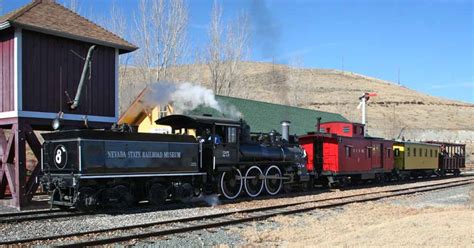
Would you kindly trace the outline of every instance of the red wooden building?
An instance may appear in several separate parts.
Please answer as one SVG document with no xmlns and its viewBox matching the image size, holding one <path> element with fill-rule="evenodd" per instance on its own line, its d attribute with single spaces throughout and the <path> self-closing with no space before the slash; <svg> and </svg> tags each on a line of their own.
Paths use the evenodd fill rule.
<svg viewBox="0 0 474 248">
<path fill-rule="evenodd" d="M 343 182 L 350 178 L 352 180 L 361 180 L 381 178 L 391 173 L 394 167 L 393 148 L 393 141 L 386 140 L 378 138 L 364 137 L 364 125 L 358 123 L 338 122 L 328 122 L 320 125 L 319 132 L 313 133 L 299 137 L 299 142 L 307 153 L 307 170 L 316 172 L 320 175 L 325 176 L 330 182 Z"/>
<path fill-rule="evenodd" d="M 102 127 L 109 126 L 118 120 L 118 59 L 120 54 L 131 52 L 137 48 L 132 44 L 71 11 L 52 0 L 37 0 L 0 18 L 0 159 L 1 163 L 0 178 L 0 198 L 5 198 L 6 187 L 11 191 L 10 204 L 20 208 L 26 205 L 37 188 L 36 177 L 40 172 L 39 165 L 32 169 L 28 181 L 26 167 L 26 143 L 30 147 L 39 162 L 41 145 L 33 130 L 51 130 L 51 120 L 56 118 L 59 112 L 63 112 L 64 125 L 71 127 Z M 88 50 L 92 45 L 96 45 L 90 68 L 91 74 L 86 80 L 84 89 L 80 99 L 81 103 L 75 111 L 69 108 L 68 101 L 75 96 Z"/>
</svg>

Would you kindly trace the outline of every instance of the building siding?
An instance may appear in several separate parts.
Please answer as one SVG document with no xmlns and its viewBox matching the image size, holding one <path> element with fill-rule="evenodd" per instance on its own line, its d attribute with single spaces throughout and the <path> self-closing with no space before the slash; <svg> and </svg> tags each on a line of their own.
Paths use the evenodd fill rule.
<svg viewBox="0 0 474 248">
<path fill-rule="evenodd" d="M 73 111 L 68 108 L 68 98 L 65 92 L 69 94 L 70 99 L 74 99 L 79 82 L 87 52 L 91 44 L 25 30 L 23 30 L 23 97 L 23 110 L 54 113 L 61 111 L 65 113 L 111 117 L 115 117 L 115 82 L 114 78 L 115 72 L 115 49 L 98 45 L 93 56 L 91 70 L 92 74 L 90 82 L 87 79 L 81 96 L 79 108 Z"/>
<path fill-rule="evenodd" d="M 0 90 L 1 94 L 0 101 L 0 112 L 14 111 L 14 31 L 12 27 L 10 29 L 2 31 L 0 34 L 0 74 Z"/>
</svg>

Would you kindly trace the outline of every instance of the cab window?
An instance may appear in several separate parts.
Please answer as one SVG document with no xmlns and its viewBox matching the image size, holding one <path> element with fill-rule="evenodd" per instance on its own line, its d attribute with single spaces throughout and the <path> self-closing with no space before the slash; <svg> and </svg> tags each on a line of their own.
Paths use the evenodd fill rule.
<svg viewBox="0 0 474 248">
<path fill-rule="evenodd" d="M 237 143 L 237 128 L 235 127 L 227 127 L 227 133 L 226 142 L 229 143 Z"/>
</svg>

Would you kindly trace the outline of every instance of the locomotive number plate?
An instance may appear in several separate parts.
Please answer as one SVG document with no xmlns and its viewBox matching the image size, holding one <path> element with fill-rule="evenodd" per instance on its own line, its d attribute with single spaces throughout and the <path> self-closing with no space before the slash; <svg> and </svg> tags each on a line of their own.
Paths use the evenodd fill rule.
<svg viewBox="0 0 474 248">
<path fill-rule="evenodd" d="M 64 169 L 67 163 L 67 152 L 66 148 L 62 145 L 58 145 L 55 149 L 53 154 L 54 158 L 53 159 L 55 164 L 58 169 Z"/>
</svg>

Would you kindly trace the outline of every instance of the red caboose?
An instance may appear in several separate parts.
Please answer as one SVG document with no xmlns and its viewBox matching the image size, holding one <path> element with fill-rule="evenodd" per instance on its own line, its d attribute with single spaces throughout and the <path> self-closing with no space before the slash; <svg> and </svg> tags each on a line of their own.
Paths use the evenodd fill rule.
<svg viewBox="0 0 474 248">
<path fill-rule="evenodd" d="M 343 184 L 349 181 L 380 179 L 388 177 L 391 173 L 394 167 L 394 161 L 392 148 L 394 142 L 380 138 L 364 137 L 364 125 L 358 123 L 338 122 L 328 122 L 320 125 L 318 132 L 312 133 L 299 137 L 299 142 L 307 154 L 307 167 L 308 171 L 316 173 L 326 179 L 331 186 L 335 183 Z"/>
</svg>

